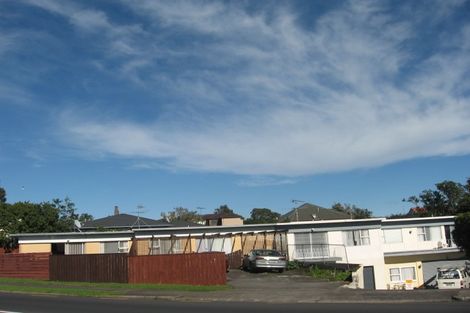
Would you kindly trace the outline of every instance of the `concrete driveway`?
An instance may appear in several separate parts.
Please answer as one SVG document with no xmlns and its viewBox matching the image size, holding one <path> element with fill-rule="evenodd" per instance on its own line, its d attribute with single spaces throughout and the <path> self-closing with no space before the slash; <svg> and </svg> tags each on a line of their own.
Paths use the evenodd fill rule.
<svg viewBox="0 0 470 313">
<path fill-rule="evenodd" d="M 281 274 L 274 272 L 251 273 L 238 270 L 231 270 L 227 275 L 227 284 L 233 288 L 229 290 L 203 293 L 190 293 L 180 294 L 173 300 L 194 301 L 224 301 L 278 303 L 401 303 L 424 302 L 451 302 L 453 296 L 457 294 L 458 290 L 418 290 L 406 291 L 366 290 L 350 289 L 342 282 L 319 281 L 307 276 L 288 271 Z"/>
<path fill-rule="evenodd" d="M 259 272 L 253 273 L 240 270 L 231 270 L 227 275 L 227 284 L 234 287 L 237 290 L 257 291 L 267 293 L 283 291 L 296 292 L 302 292 L 306 290 L 320 290 L 331 292 L 346 284 L 342 282 L 332 282 L 315 280 L 308 276 L 304 275 L 300 275 L 291 271 L 287 271 L 283 273 L 271 272 Z"/>
</svg>

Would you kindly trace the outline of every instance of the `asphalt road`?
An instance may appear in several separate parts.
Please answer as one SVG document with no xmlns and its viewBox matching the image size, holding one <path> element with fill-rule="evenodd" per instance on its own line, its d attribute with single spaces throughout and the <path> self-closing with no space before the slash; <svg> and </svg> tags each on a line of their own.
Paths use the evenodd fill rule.
<svg viewBox="0 0 470 313">
<path fill-rule="evenodd" d="M 170 312 L 174 313 L 183 312 L 200 313 L 221 312 L 227 313 L 254 312 L 286 313 L 307 312 L 346 312 L 350 313 L 379 312 L 383 313 L 410 312 L 416 313 L 449 312 L 470 312 L 470 302 L 434 303 L 380 304 L 275 304 L 249 303 L 237 303 L 233 302 L 227 303 L 208 302 L 200 303 L 176 302 L 165 302 L 153 300 L 147 300 L 125 299 L 121 300 L 52 296 L 37 296 L 22 294 L 0 293 L 0 313 L 7 312 L 32 313 L 102 313 L 106 312 L 119 313 L 137 312 L 141 313 Z"/>
</svg>

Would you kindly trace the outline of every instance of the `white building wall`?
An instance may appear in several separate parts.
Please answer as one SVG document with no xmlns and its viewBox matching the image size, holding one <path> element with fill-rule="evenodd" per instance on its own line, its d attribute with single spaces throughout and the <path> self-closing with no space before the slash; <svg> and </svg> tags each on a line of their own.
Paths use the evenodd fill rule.
<svg viewBox="0 0 470 313">
<path fill-rule="evenodd" d="M 376 289 L 386 289 L 385 276 L 385 264 L 383 254 L 382 234 L 381 229 L 369 229 L 370 245 L 356 246 L 346 246 L 346 250 L 349 264 L 360 264 L 363 266 L 374 266 L 374 271 L 375 283 Z M 358 281 L 357 282 L 358 288 L 364 288 L 364 284 L 362 272 L 362 268 L 356 273 Z M 342 232 L 337 232 L 340 234 L 335 234 L 336 240 L 339 237 L 343 238 Z"/>
<path fill-rule="evenodd" d="M 418 241 L 418 227 L 413 227 L 401 228 L 402 234 L 402 243 L 385 243 L 384 237 L 382 231 L 383 248 L 384 252 L 416 251 L 427 250 L 440 249 L 446 247 L 446 240 L 444 226 L 436 226 L 440 228 L 441 235 L 440 239 L 425 241 Z"/>
</svg>

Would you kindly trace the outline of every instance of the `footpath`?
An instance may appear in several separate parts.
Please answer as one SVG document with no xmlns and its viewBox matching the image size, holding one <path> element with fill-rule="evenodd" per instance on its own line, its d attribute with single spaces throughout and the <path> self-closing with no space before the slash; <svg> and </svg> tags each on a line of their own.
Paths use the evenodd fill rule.
<svg viewBox="0 0 470 313">
<path fill-rule="evenodd" d="M 308 276 L 288 272 L 283 274 L 273 273 L 249 273 L 238 270 L 232 270 L 228 275 L 227 288 L 214 291 L 193 291 L 127 288 L 126 284 L 115 287 L 107 285 L 92 284 L 85 287 L 87 292 L 83 296 L 109 297 L 121 299 L 142 299 L 162 301 L 209 302 L 237 302 L 280 303 L 413 303 L 436 302 L 469 301 L 470 309 L 470 289 L 443 290 L 427 289 L 404 291 L 371 290 L 353 289 L 341 282 L 332 282 L 315 280 Z M 45 288 L 34 289 L 37 283 L 30 282 L 1 282 L 3 292 L 8 292 L 8 286 L 21 285 L 23 292 L 35 294 L 44 294 Z M 77 288 L 76 286 L 56 285 L 52 282 L 47 284 L 52 290 L 47 293 L 50 295 L 66 294 L 67 288 Z M 80 295 L 74 291 L 73 295 Z"/>
</svg>

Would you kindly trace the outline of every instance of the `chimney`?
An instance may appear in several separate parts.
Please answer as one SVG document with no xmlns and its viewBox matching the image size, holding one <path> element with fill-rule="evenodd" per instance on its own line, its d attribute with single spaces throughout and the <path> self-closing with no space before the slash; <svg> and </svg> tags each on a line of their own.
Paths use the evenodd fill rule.
<svg viewBox="0 0 470 313">
<path fill-rule="evenodd" d="M 114 208 L 114 215 L 119 215 L 120 213 L 119 208 L 120 207 L 116 206 Z"/>
</svg>

